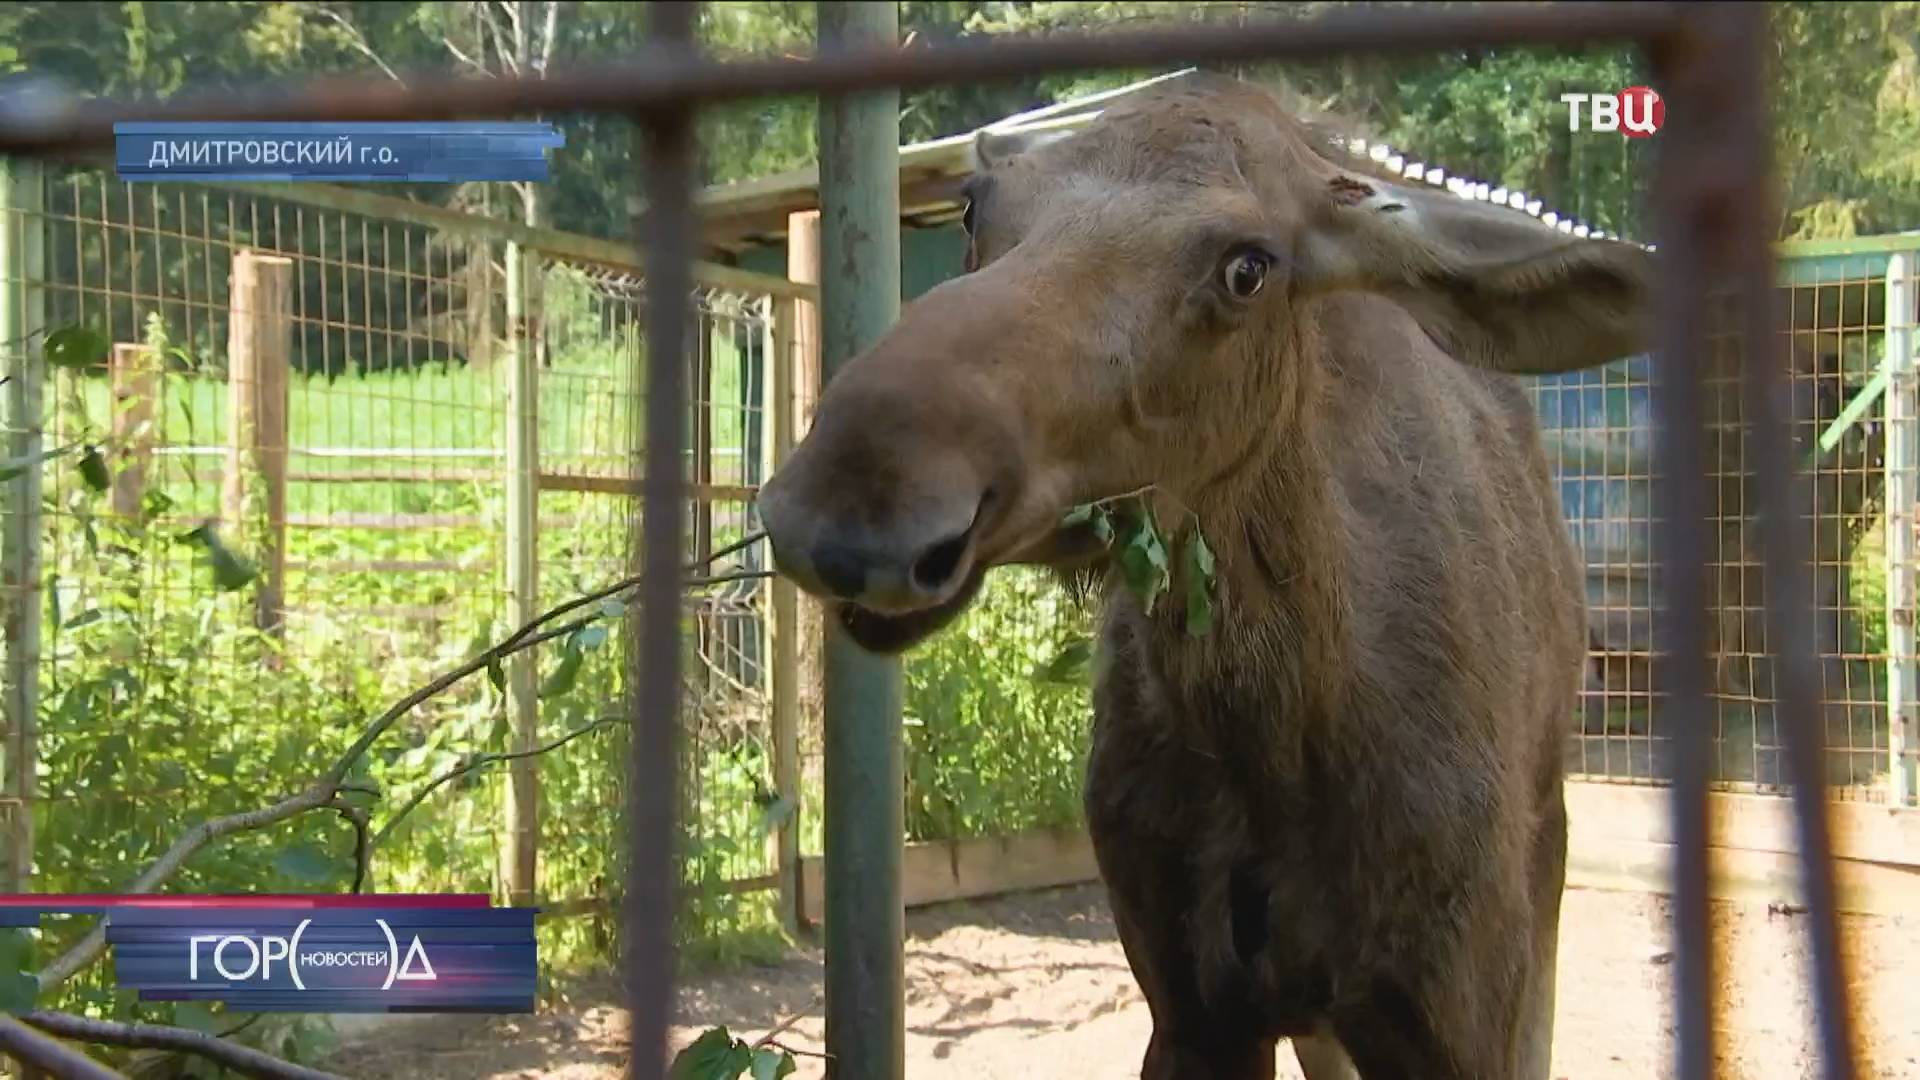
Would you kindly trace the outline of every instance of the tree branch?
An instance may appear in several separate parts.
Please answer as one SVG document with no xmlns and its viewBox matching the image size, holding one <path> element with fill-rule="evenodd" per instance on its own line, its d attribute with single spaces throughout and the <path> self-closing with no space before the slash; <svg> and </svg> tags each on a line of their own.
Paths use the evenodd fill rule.
<svg viewBox="0 0 1920 1080">
<path fill-rule="evenodd" d="M 333 22 L 347 34 L 349 44 L 371 61 L 390 79 L 396 83 L 405 86 L 405 80 L 375 51 L 357 26 L 340 13 L 325 6 L 313 5 L 308 10 L 325 17 Z"/>
<path fill-rule="evenodd" d="M 0 1014 L 0 1055 L 33 1069 L 41 1070 L 71 1080 L 127 1080 L 122 1074 L 110 1069 L 67 1045 L 49 1038 L 12 1016 Z"/>
<path fill-rule="evenodd" d="M 225 1041 L 214 1035 L 174 1026 L 92 1019 L 59 1012 L 35 1011 L 19 1017 L 25 1024 L 61 1038 L 90 1043 L 190 1053 L 259 1080 L 342 1080 L 340 1076 L 282 1060 L 259 1050 Z M 62 1076 L 83 1074 L 60 1072 Z M 98 1075 L 118 1075 L 104 1072 Z"/>
<path fill-rule="evenodd" d="M 378 847 L 401 821 L 437 789 L 491 765 L 523 758 L 536 757 L 560 748 L 577 739 L 593 732 L 625 722 L 624 718 L 598 720 L 575 729 L 545 745 L 530 750 L 481 754 L 436 777 L 420 790 L 383 825 L 367 844 L 368 851 Z"/>
<path fill-rule="evenodd" d="M 128 894 L 148 894 L 176 873 L 202 846 L 235 833 L 256 830 L 318 808 L 339 808 L 338 793 L 351 788 L 345 777 L 376 740 L 414 709 L 459 682 L 513 654 L 576 631 L 600 617 L 593 614 L 541 631 L 550 622 L 582 607 L 636 589 L 641 580 L 637 574 L 582 597 L 578 597 L 534 617 L 502 641 L 409 694 L 382 713 L 311 787 L 267 807 L 212 819 L 193 827 L 122 891 Z M 106 946 L 104 923 L 96 926 L 36 975 L 42 994 L 64 982 L 103 956 Z M 742 571 L 687 579 L 687 588 L 771 577 L 772 571 Z M 684 568 L 692 571 L 748 547 L 766 535 L 758 531 Z"/>
</svg>

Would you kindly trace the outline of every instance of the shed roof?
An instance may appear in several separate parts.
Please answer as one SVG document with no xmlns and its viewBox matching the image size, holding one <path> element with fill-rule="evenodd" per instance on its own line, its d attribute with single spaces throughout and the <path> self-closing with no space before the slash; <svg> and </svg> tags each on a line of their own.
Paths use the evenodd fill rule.
<svg viewBox="0 0 1920 1080">
<path fill-rule="evenodd" d="M 818 163 L 766 177 L 709 187 L 695 197 L 707 246 L 731 253 L 783 240 L 789 214 L 819 207 Z M 957 190 L 972 167 L 971 149 L 977 130 L 899 148 L 901 221 L 914 228 L 947 224 L 962 212 Z M 1603 233 L 1551 209 L 1522 192 L 1461 177 L 1384 144 L 1355 139 L 1347 149 L 1368 156 L 1409 180 L 1442 186 L 1462 198 L 1501 203 L 1530 214 L 1563 232 L 1582 237 L 1603 237 Z M 980 129 L 998 132 L 1077 128 L 1100 116 L 1103 103 L 1197 70 L 1188 68 L 1010 116 Z"/>
</svg>

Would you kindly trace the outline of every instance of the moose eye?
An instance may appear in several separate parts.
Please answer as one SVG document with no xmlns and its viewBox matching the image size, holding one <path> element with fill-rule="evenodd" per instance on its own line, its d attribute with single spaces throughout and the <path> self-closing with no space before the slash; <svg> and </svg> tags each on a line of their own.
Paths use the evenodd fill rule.
<svg viewBox="0 0 1920 1080">
<path fill-rule="evenodd" d="M 1257 252 L 1245 252 L 1232 257 L 1223 267 L 1223 280 L 1229 292 L 1239 299 L 1249 299 L 1258 293 L 1262 287 L 1270 264 L 1269 260 L 1264 254 Z"/>
</svg>

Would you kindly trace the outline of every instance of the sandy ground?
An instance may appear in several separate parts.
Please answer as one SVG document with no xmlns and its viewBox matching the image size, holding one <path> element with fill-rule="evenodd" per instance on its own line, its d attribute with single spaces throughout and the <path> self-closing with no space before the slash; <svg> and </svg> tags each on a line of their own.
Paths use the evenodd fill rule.
<svg viewBox="0 0 1920 1080">
<path fill-rule="evenodd" d="M 1149 1015 L 1131 979 L 1100 890 L 1081 887 L 922 910 L 908 915 L 906 1068 L 912 1077 L 993 1080 L 1044 1076 L 1123 1077 L 1136 1075 L 1150 1029 Z M 1554 1075 L 1569 1080 L 1643 1080 L 1671 1075 L 1671 969 L 1663 898 L 1572 889 L 1564 900 Z M 384 1032 L 335 1056 L 325 1067 L 364 1080 L 441 1080 L 445 1078 L 615 1080 L 624 1061 L 623 1014 L 609 1005 L 611 989 L 586 987 L 567 1006 L 530 1017 L 443 1017 Z M 1727 1033 L 1722 1075 L 1740 1080 L 1813 1077 L 1811 1011 L 1801 959 L 1805 917 L 1725 904 L 1716 912 L 1726 945 L 1721 994 Z M 1920 914 L 1893 918 L 1849 918 L 1845 930 L 1856 957 L 1855 991 L 1872 1060 L 1863 1077 L 1920 1078 Z M 791 1048 L 818 1051 L 823 1033 L 817 1004 L 822 970 L 818 949 L 802 949 L 780 966 L 698 977 L 683 987 L 676 1047 L 715 1023 L 751 1040 L 797 1012 L 807 1014 L 780 1037 Z M 821 1060 L 803 1057 L 798 1077 L 823 1076 Z M 1298 1080 L 1291 1054 L 1282 1046 L 1279 1076 Z"/>
</svg>

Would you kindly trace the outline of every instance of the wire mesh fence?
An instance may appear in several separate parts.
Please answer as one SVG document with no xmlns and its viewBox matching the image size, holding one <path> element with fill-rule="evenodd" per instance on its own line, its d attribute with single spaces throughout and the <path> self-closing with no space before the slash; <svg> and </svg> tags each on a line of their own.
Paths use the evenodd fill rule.
<svg viewBox="0 0 1920 1080">
<path fill-rule="evenodd" d="M 1882 800 L 1895 792 L 1892 717 L 1901 716 L 1911 695 L 1911 646 L 1896 654 L 1889 643 L 1911 619 L 1911 597 L 1890 606 L 1889 582 L 1912 575 L 1911 521 L 1889 497 L 1900 483 L 1888 440 L 1913 422 L 1899 403 L 1912 393 L 1890 373 L 1911 361 L 1911 294 L 1904 260 L 1868 244 L 1863 251 L 1786 258 L 1778 300 L 1792 366 L 1790 407 L 1801 475 L 1800 516 L 1790 527 L 1806 530 L 1814 560 L 1813 596 L 1791 598 L 1813 612 L 1823 685 L 1827 778 L 1840 796 Z M 1567 763 L 1581 778 L 1646 783 L 1670 780 L 1672 731 L 1662 720 L 1661 650 L 1652 630 L 1660 593 L 1652 551 L 1652 435 L 1648 361 L 1643 356 L 1587 372 L 1536 380 L 1534 392 L 1567 519 L 1587 564 L 1591 664 Z M 1728 789 L 1778 792 L 1785 788 L 1782 733 L 1766 631 L 1756 505 L 1748 419 L 1740 397 L 1738 352 L 1731 339 L 1715 339 L 1708 379 L 1710 468 L 1715 490 L 1713 584 L 1716 780 Z"/>
<path fill-rule="evenodd" d="M 383 708 L 510 630 L 510 371 L 520 348 L 532 349 L 537 417 L 532 611 L 635 572 L 632 533 L 645 332 L 638 269 L 523 249 L 530 299 L 509 296 L 515 252 L 479 218 L 455 228 L 327 205 L 327 192 L 305 189 L 290 197 L 186 185 L 130 185 L 87 171 L 47 171 L 5 209 L 1 286 L 16 339 L 5 344 L 5 376 L 37 400 L 10 410 L 10 443 L 24 445 L 37 419 L 47 447 L 72 450 L 37 472 L 43 492 L 16 483 L 6 506 L 8 536 L 31 537 L 45 572 L 7 578 L 8 612 L 39 611 L 39 626 L 8 636 L 7 681 L 38 693 L 30 712 L 9 707 L 7 793 L 28 803 L 9 865 L 33 864 L 36 890 L 118 889 L 195 822 L 287 795 L 330 764 Z M 769 626 L 765 581 L 747 579 L 689 592 L 686 632 L 703 663 L 688 666 L 685 770 L 689 874 L 721 897 L 693 921 L 742 917 L 726 898 L 772 879 Z M 512 694 L 475 678 L 424 704 L 372 750 L 355 776 L 384 796 L 371 812 L 371 889 L 505 892 L 511 810 L 496 768 L 475 768 L 476 756 L 514 750 Z M 540 897 L 605 899 L 617 884 L 625 746 L 618 634 L 571 640 L 537 660 L 540 793 Z M 775 307 L 746 274 L 689 298 L 699 329 L 691 355 L 690 556 L 702 558 L 755 528 L 751 499 L 770 466 L 765 378 Z M 298 887 L 346 888 L 355 868 L 353 830 L 311 829 L 234 842 L 234 854 L 190 867 L 178 885 L 230 892 L 275 880 Z M 106 357 L 67 358 L 65 328 L 84 328 L 107 345 Z M 765 554 L 751 549 L 722 562 L 756 571 Z M 422 803 L 397 824 L 383 817 L 424 793 Z"/>
</svg>

